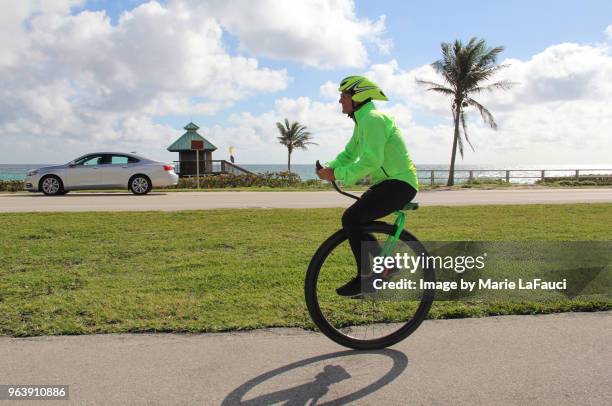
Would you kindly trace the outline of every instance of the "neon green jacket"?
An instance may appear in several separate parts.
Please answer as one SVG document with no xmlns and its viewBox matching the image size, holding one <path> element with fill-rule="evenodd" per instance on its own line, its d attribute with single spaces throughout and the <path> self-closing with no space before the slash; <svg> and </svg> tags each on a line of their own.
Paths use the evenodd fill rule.
<svg viewBox="0 0 612 406">
<path fill-rule="evenodd" d="M 418 191 L 418 180 L 416 168 L 411 159 L 399 129 L 395 124 L 394 119 L 376 109 L 373 102 L 368 102 L 355 112 L 355 127 L 351 138 L 343 151 L 332 162 L 327 162 L 326 166 L 333 168 L 335 178 L 348 187 L 370 174 L 373 184 L 390 179 L 405 181 Z"/>
</svg>

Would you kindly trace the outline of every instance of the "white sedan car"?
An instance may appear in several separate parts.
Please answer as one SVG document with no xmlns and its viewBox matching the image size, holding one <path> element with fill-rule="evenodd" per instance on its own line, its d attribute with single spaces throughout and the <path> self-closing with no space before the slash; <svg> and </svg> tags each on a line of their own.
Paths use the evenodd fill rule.
<svg viewBox="0 0 612 406">
<path fill-rule="evenodd" d="M 52 166 L 35 169 L 29 171 L 24 181 L 25 189 L 31 192 L 42 192 L 46 195 L 62 195 L 72 190 L 126 188 L 136 195 L 143 195 L 147 193 L 154 187 L 170 186 L 178 184 L 178 176 L 174 171 L 173 165 L 155 161 L 133 154 L 109 152 L 99 152 L 82 156 L 64 165 Z"/>
</svg>

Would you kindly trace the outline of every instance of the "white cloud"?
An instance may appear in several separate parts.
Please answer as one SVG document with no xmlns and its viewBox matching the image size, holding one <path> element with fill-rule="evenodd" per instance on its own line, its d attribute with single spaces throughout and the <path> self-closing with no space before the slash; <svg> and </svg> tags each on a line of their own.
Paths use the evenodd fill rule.
<svg viewBox="0 0 612 406">
<path fill-rule="evenodd" d="M 609 80 L 612 76 L 612 55 L 603 47 L 565 43 L 552 46 L 537 54 L 527 61 L 513 60 L 503 61 L 512 64 L 509 68 L 500 72 L 499 78 L 511 80 L 520 83 L 511 90 L 478 95 L 478 99 L 494 113 L 500 125 L 498 133 L 483 129 L 485 140 L 496 140 L 496 148 L 530 150 L 531 155 L 538 151 L 544 157 L 558 149 L 574 150 L 575 159 L 588 163 L 591 159 L 597 162 L 609 161 L 609 157 L 604 158 L 600 151 L 612 149 L 609 134 L 612 127 L 612 85 Z"/>
<path fill-rule="evenodd" d="M 350 0 L 320 0 L 298 1 L 256 0 L 241 0 L 229 2 L 222 0 L 212 0 L 207 2 L 191 1 L 219 19 L 222 25 L 239 38 L 242 48 L 254 54 L 278 59 L 298 61 L 306 65 L 322 68 L 347 67 L 364 67 L 368 61 L 367 43 L 375 45 L 381 53 L 388 53 L 392 45 L 391 40 L 384 37 L 385 27 L 385 16 L 380 16 L 378 20 L 361 19 L 356 16 L 354 1 Z"/>
<path fill-rule="evenodd" d="M 319 93 L 322 98 L 327 99 L 339 99 L 338 85 L 331 82 L 332 81 L 328 81 L 321 85 L 320 88 Z"/>
<path fill-rule="evenodd" d="M 498 91 L 473 96 L 493 112 L 500 130 L 494 131 L 484 125 L 478 112 L 473 109 L 468 110 L 468 130 L 476 152 L 465 146 L 465 158 L 457 163 L 473 164 L 482 163 L 498 165 L 511 164 L 598 164 L 609 162 L 609 153 L 612 149 L 612 140 L 609 135 L 612 128 L 612 87 L 609 80 L 612 76 L 612 57 L 606 47 L 563 43 L 549 47 L 527 60 L 509 59 L 502 62 L 511 66 L 501 71 L 495 80 L 504 79 L 520 83 L 509 91 Z M 429 91 L 415 82 L 415 78 L 436 81 L 442 81 L 429 65 L 409 70 L 402 70 L 396 60 L 387 63 L 372 65 L 365 74 L 380 85 L 390 97 L 391 103 L 379 103 L 379 108 L 395 117 L 416 163 L 443 163 L 449 161 L 453 129 L 451 125 L 450 102 L 448 98 Z M 244 114 L 236 116 L 236 133 L 249 134 L 249 141 L 244 143 L 243 150 L 255 139 L 259 142 L 256 152 L 249 155 L 253 162 L 282 162 L 284 150 L 275 139 L 274 121 L 287 117 L 307 125 L 321 145 L 308 152 L 298 152 L 293 162 L 309 162 L 320 158 L 329 159 L 340 151 L 350 136 L 353 124 L 341 114 L 337 100 L 321 103 L 305 98 L 277 100 L 274 110 L 259 116 Z M 338 96 L 333 82 L 329 81 L 320 86 L 320 95 L 324 99 Z M 439 116 L 438 123 L 422 124 L 421 119 Z M 224 134 L 219 128 L 217 134 Z"/>
<path fill-rule="evenodd" d="M 127 140 L 137 144 L 139 139 L 146 139 L 152 150 L 163 150 L 169 141 L 168 134 L 177 135 L 169 127 L 152 124 L 152 117 L 156 115 L 179 114 L 211 114 L 251 95 L 282 90 L 290 80 L 285 69 L 276 70 L 259 67 L 257 59 L 229 55 L 222 41 L 222 28 L 214 19 L 179 2 L 171 2 L 166 6 L 153 1 L 121 14 L 117 25 L 112 25 L 109 17 L 103 12 L 84 11 L 71 15 L 70 8 L 75 2 L 46 2 L 22 2 L 6 17 L 12 23 L 2 27 L 2 42 L 11 45 L 0 51 L 0 72 L 4 83 L 0 90 L 0 149 L 6 151 L 13 148 L 9 140 L 22 139 L 30 140 L 32 146 L 37 145 L 41 138 L 56 137 L 58 142 L 67 145 L 93 145 L 105 140 L 115 146 Z M 4 159 L 19 160 L 23 158 L 10 154 Z M 55 148 L 52 153 L 60 155 L 61 149 Z M 22 150 L 23 157 L 32 154 Z M 44 160 L 60 158 L 41 157 Z M 140 129 L 134 123 L 143 124 Z"/>
<path fill-rule="evenodd" d="M 290 80 L 286 70 L 261 67 L 255 58 L 231 54 L 223 40 L 224 29 L 229 30 L 252 55 L 297 61 L 310 66 L 327 67 L 367 66 L 369 45 L 374 45 L 383 53 L 391 45 L 384 36 L 384 16 L 373 22 L 357 17 L 352 0 L 294 2 L 262 0 L 228 4 L 221 1 L 170 0 L 164 5 L 152 1 L 123 13 L 115 26 L 104 12 L 69 13 L 82 1 L 17 1 L 0 14 L 0 145 L 0 160 L 22 162 L 35 155 L 39 161 L 66 161 L 70 155 L 93 149 L 116 149 L 135 150 L 156 157 L 177 135 L 177 130 L 154 122 L 155 116 L 213 114 L 251 96 L 285 89 Z M 470 134 L 478 153 L 467 151 L 466 162 L 544 162 L 551 159 L 578 162 L 608 162 L 612 143 L 609 133 L 612 126 L 612 58 L 609 45 L 560 44 L 552 46 L 526 60 L 506 59 L 510 66 L 496 77 L 519 82 L 512 90 L 476 95 L 494 114 L 500 127 L 496 133 L 484 127 L 477 112 L 469 111 Z M 323 102 L 306 97 L 279 98 L 268 112 L 256 116 L 249 112 L 232 115 L 229 125 L 201 129 L 221 149 L 234 144 L 242 162 L 284 162 L 286 151 L 277 143 L 275 122 L 288 118 L 307 125 L 320 145 L 307 152 L 297 151 L 295 163 L 333 158 L 352 134 L 352 121 L 340 113 L 336 83 L 328 80 L 318 89 Z M 377 82 L 391 98 L 391 103 L 381 103 L 379 107 L 395 116 L 416 162 L 446 162 L 450 153 L 450 100 L 418 85 L 414 79 L 440 80 L 429 65 L 406 70 L 393 58 L 388 63 L 369 65 L 365 74 Z M 437 122 L 423 124 L 423 116 L 440 118 Z M 612 40 L 612 25 L 604 30 Z"/>
<path fill-rule="evenodd" d="M 369 70 L 365 75 L 378 84 L 389 97 L 391 102 L 403 103 L 412 106 L 420 106 L 425 107 L 437 114 L 446 114 L 450 109 L 450 103 L 447 98 L 436 93 L 431 92 L 427 92 L 425 88 L 417 83 L 416 79 L 435 81 L 440 80 L 430 65 L 423 66 L 408 71 L 402 70 L 396 60 L 392 60 L 385 64 L 376 64 L 371 66 Z"/>
<path fill-rule="evenodd" d="M 469 133 L 478 153 L 466 152 L 466 161 L 474 160 L 487 163 L 499 161 L 516 160 L 523 163 L 571 159 L 575 162 L 604 162 L 610 159 L 601 151 L 612 150 L 609 134 L 612 126 L 612 58 L 609 48 L 605 46 L 563 43 L 549 47 L 527 60 L 507 59 L 501 63 L 511 65 L 498 73 L 494 80 L 510 80 L 519 84 L 508 91 L 499 90 L 474 96 L 494 114 L 499 125 L 499 131 L 495 132 L 484 126 L 478 112 L 473 109 L 469 110 Z M 441 121 L 449 122 L 451 118 L 449 98 L 426 90 L 415 82 L 416 78 L 442 83 L 442 79 L 427 65 L 406 71 L 401 69 L 396 60 L 383 64 L 373 65 L 366 74 L 378 83 L 390 97 L 392 101 L 408 106 L 413 111 L 439 116 Z"/>
<path fill-rule="evenodd" d="M 18 62 L 19 53 L 20 49 L 27 46 L 29 40 L 23 22 L 30 16 L 36 13 L 49 14 L 65 14 L 73 7 L 82 4 L 84 0 L 34 0 L 32 1 L 12 1 L 10 5 L 4 3 L 0 15 L 0 68 L 4 66 L 12 66 Z"/>
<path fill-rule="evenodd" d="M 500 72 L 500 78 L 507 78 L 519 83 L 509 94 L 511 98 L 503 99 L 501 104 L 514 105 L 521 103 L 536 104 L 557 101 L 570 100 L 600 100 L 608 98 L 612 95 L 612 85 L 609 80 L 612 75 L 612 57 L 605 48 L 569 43 L 564 43 L 549 47 L 542 52 L 535 55 L 528 61 L 510 60 L 502 62 L 511 64 L 509 68 Z M 493 101 L 491 95 L 486 95 Z"/>
<path fill-rule="evenodd" d="M 506 59 L 500 63 L 510 66 L 498 72 L 494 80 L 508 80 L 518 84 L 509 91 L 498 90 L 474 96 L 477 100 L 481 100 L 494 109 L 503 110 L 520 108 L 523 104 L 538 104 L 555 101 L 588 100 L 608 100 L 612 94 L 612 84 L 609 79 L 612 75 L 612 57 L 605 47 L 564 43 L 549 47 L 526 61 L 515 59 Z M 401 69 L 395 59 L 387 63 L 373 65 L 366 75 L 378 83 L 393 100 L 423 107 L 437 114 L 448 114 L 450 103 L 448 97 L 434 92 L 426 91 L 426 87 L 415 82 L 417 78 L 440 83 L 444 83 L 429 64 L 407 71 Z"/>
<path fill-rule="evenodd" d="M 202 133 L 214 140 L 215 145 L 220 146 L 220 151 L 225 151 L 229 145 L 233 145 L 240 153 L 239 160 L 248 163 L 261 163 L 282 162 L 286 160 L 287 150 L 277 141 L 278 132 L 274 123 L 287 119 L 292 122 L 297 121 L 306 126 L 313 136 L 317 146 L 311 146 L 307 151 L 297 150 L 292 156 L 292 163 L 313 163 L 317 158 L 323 162 L 334 158 L 342 149 L 351 136 L 354 125 L 353 121 L 341 112 L 341 108 L 337 101 L 327 102 L 314 101 L 306 96 L 293 99 L 283 98 L 276 100 L 273 109 L 260 115 L 255 116 L 247 112 L 234 115 L 230 118 L 231 125 L 227 127 L 219 126 L 202 129 Z M 381 104 L 377 107 L 395 118 L 407 145 L 413 156 L 421 162 L 431 163 L 439 159 L 446 160 L 446 145 L 453 128 L 446 125 L 439 125 L 429 128 L 419 125 L 413 120 L 411 108 L 402 104 Z M 444 145 L 444 153 L 441 154 L 439 145 Z"/>
<path fill-rule="evenodd" d="M 287 151 L 277 140 L 278 132 L 275 123 L 287 119 L 292 122 L 297 121 L 306 126 L 313 136 L 318 146 L 311 146 L 308 151 L 297 150 L 292 156 L 292 162 L 313 162 L 317 159 L 327 159 L 337 152 L 337 147 L 347 141 L 352 132 L 353 125 L 352 121 L 341 113 L 340 106 L 337 102 L 324 103 L 312 100 L 307 97 L 299 97 L 295 99 L 282 98 L 275 101 L 273 109 L 260 115 L 255 116 L 248 112 L 232 115 L 229 126 L 217 126 L 210 128 L 203 128 L 201 133 L 209 136 L 221 151 L 226 151 L 229 145 L 235 146 L 237 152 L 237 156 L 242 162 L 257 163 L 285 162 Z"/>
</svg>

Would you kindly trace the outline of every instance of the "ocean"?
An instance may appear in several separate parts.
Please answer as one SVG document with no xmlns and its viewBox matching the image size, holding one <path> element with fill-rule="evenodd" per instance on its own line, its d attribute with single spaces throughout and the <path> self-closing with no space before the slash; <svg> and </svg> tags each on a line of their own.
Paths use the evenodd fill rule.
<svg viewBox="0 0 612 406">
<path fill-rule="evenodd" d="M 511 181 L 517 183 L 533 183 L 540 178 L 542 169 L 546 171 L 545 176 L 575 176 L 575 170 L 579 170 L 581 175 L 594 174 L 605 174 L 612 175 L 612 164 L 606 165 L 519 165 L 515 166 L 483 165 L 470 165 L 456 164 L 455 182 L 460 183 L 468 179 L 470 170 L 474 178 L 496 178 L 505 179 L 506 170 L 510 170 Z M 23 180 L 29 169 L 52 165 L 54 164 L 0 164 L 0 180 Z M 448 164 L 422 164 L 417 166 L 420 182 L 424 184 L 430 183 L 431 171 L 434 171 L 435 183 L 445 183 L 448 173 Z M 236 164 L 250 171 L 258 173 L 287 171 L 287 164 L 242 164 L 236 161 Z M 316 178 L 314 164 L 296 164 L 291 167 L 293 172 L 298 174 L 303 180 Z"/>
<path fill-rule="evenodd" d="M 0 164 L 0 180 L 23 180 L 27 174 L 28 170 L 37 168 L 45 166 L 49 166 L 49 164 Z"/>
</svg>

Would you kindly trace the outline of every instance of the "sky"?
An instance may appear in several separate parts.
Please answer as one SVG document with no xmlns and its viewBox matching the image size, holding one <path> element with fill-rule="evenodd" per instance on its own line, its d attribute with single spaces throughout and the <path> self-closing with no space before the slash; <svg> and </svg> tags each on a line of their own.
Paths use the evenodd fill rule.
<svg viewBox="0 0 612 406">
<path fill-rule="evenodd" d="M 441 57 L 440 43 L 483 37 L 489 46 L 505 46 L 497 62 L 506 65 L 495 79 L 517 82 L 512 89 L 473 96 L 492 111 L 499 127 L 496 132 L 486 126 L 477 111 L 468 109 L 468 133 L 475 150 L 466 148 L 461 164 L 522 165 L 612 165 L 612 2 L 607 0 L 486 2 L 482 1 L 436 2 L 321 0 L 209 0 L 125 1 L 107 0 L 0 0 L 0 163 L 63 163 L 92 151 L 134 151 L 151 158 L 167 161 L 178 159 L 178 154 L 165 151 L 191 120 L 200 127 L 199 133 L 218 147 L 212 159 L 228 159 L 230 145 L 238 163 L 261 164 L 286 163 L 287 149 L 278 143 L 275 122 L 287 119 L 306 125 L 317 144 L 293 153 L 292 164 L 329 160 L 342 150 L 352 133 L 353 122 L 341 113 L 337 89 L 340 79 L 351 74 L 365 75 L 379 84 L 391 101 L 377 103 L 377 107 L 395 118 L 414 161 L 418 164 L 444 164 L 449 161 L 453 131 L 449 100 L 418 85 L 416 79 L 442 81 L 429 64 Z"/>
</svg>

